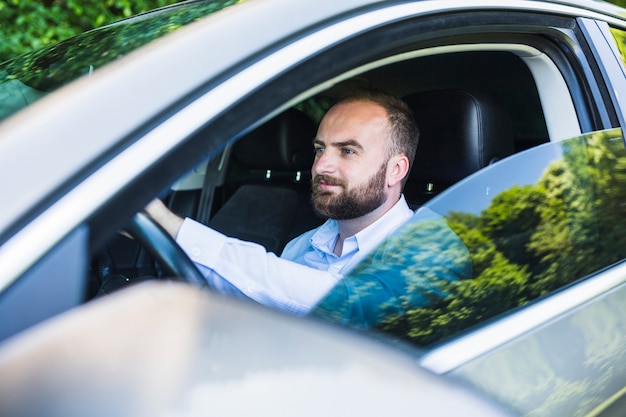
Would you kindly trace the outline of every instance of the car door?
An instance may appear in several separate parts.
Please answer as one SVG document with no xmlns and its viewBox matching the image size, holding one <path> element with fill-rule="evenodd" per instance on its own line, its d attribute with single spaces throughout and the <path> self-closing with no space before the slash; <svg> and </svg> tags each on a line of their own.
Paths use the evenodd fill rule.
<svg viewBox="0 0 626 417">
<path fill-rule="evenodd" d="M 446 295 L 445 299 L 428 307 L 412 309 L 402 320 L 389 320 L 384 330 L 410 336 L 411 342 L 431 347 L 420 363 L 439 373 L 450 373 L 467 380 L 523 415 L 602 415 L 619 409 L 623 397 L 626 330 L 624 306 L 626 270 L 623 231 L 624 211 L 622 202 L 626 193 L 626 154 L 620 129 L 610 129 L 540 146 L 509 157 L 471 176 L 425 205 L 443 216 L 468 247 L 473 265 L 472 279 L 446 283 L 438 292 Z M 469 206 L 464 200 L 466 195 L 477 196 Z"/>
</svg>

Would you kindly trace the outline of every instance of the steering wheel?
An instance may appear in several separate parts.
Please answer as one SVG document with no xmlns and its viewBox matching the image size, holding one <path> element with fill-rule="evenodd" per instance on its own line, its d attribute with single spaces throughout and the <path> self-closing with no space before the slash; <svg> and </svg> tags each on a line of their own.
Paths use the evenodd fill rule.
<svg viewBox="0 0 626 417">
<path fill-rule="evenodd" d="M 183 281 L 204 288 L 209 288 L 206 280 L 196 266 L 182 249 L 166 231 L 149 216 L 143 212 L 139 212 L 133 216 L 130 223 L 127 227 L 127 231 L 139 242 L 164 269 L 167 274 L 179 278 Z"/>
</svg>

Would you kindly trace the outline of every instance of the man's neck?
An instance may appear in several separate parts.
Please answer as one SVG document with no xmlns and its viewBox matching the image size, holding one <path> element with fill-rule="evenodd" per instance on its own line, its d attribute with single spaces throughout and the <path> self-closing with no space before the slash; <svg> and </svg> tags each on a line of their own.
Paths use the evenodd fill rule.
<svg viewBox="0 0 626 417">
<path fill-rule="evenodd" d="M 389 199 L 382 205 L 376 209 L 365 215 L 354 219 L 340 220 L 337 221 L 339 233 L 333 252 L 338 256 L 341 255 L 343 248 L 343 242 L 348 238 L 355 235 L 375 222 L 390 210 L 398 201 L 400 197 L 396 199 Z"/>
</svg>

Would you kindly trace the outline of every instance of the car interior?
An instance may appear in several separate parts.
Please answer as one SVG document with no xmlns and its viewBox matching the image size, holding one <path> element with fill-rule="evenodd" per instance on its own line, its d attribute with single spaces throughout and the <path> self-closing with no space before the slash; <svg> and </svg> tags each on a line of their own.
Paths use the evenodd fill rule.
<svg viewBox="0 0 626 417">
<path fill-rule="evenodd" d="M 531 47 L 515 44 L 476 44 L 463 47 L 437 47 L 399 55 L 363 66 L 330 81 L 307 99 L 294 104 L 229 144 L 220 155 L 198 166 L 172 186 L 164 200 L 175 213 L 196 219 L 230 236 L 262 244 L 269 251 L 279 254 L 288 241 L 323 222 L 313 212 L 309 204 L 310 168 L 313 158 L 312 143 L 321 115 L 347 90 L 364 86 L 382 89 L 402 97 L 414 112 L 420 131 L 420 138 L 415 163 L 404 191 L 410 206 L 416 209 L 448 187 L 486 166 L 517 152 L 580 132 L 573 103 L 562 100 L 556 103 L 554 96 L 562 97 L 567 86 L 556 66 L 546 55 Z M 108 292 L 135 280 L 162 275 L 162 271 L 152 258 L 134 241 L 120 235 L 93 259 L 92 278 L 88 298 Z"/>
</svg>

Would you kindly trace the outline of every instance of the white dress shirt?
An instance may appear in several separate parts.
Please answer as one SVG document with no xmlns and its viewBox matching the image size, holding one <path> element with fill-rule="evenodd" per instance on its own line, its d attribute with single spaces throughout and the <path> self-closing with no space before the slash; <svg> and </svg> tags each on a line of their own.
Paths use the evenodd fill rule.
<svg viewBox="0 0 626 417">
<path fill-rule="evenodd" d="M 306 314 L 355 266 L 381 242 L 395 230 L 412 217 L 413 213 L 403 196 L 391 209 L 375 222 L 360 232 L 344 241 L 342 255 L 336 256 L 333 251 L 338 235 L 338 223 L 334 220 L 329 220 L 317 228 L 305 233 L 288 243 L 280 257 L 266 251 L 262 245 L 228 237 L 191 219 L 185 219 L 176 239 L 178 243 L 205 276 L 210 286 L 220 292 L 248 297 L 264 305 L 300 315 Z"/>
</svg>

